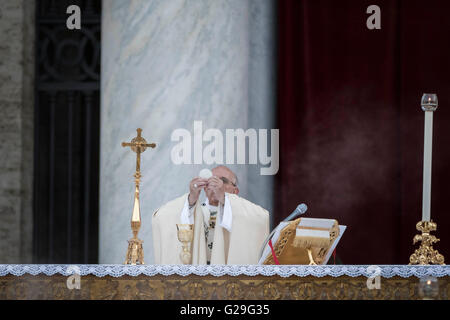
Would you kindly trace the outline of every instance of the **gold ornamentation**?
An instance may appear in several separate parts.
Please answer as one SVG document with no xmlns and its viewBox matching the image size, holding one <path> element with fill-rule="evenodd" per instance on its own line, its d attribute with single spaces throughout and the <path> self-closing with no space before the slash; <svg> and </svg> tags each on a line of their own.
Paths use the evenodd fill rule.
<svg viewBox="0 0 450 320">
<path fill-rule="evenodd" d="M 302 218 L 298 218 L 298 219 L 291 221 L 281 230 L 279 239 L 274 247 L 274 252 L 278 259 L 280 264 L 299 264 L 300 260 L 304 264 L 315 265 L 322 264 L 325 257 L 339 234 L 339 223 L 336 221 L 331 229 L 317 228 L 308 228 L 310 229 L 330 231 L 330 238 L 325 241 L 322 239 L 313 238 L 307 239 L 300 239 L 296 237 L 296 230 Z M 275 264 L 272 254 L 271 254 L 265 259 L 264 264 L 269 265 Z"/>
<path fill-rule="evenodd" d="M 277 245 L 273 244 L 274 246 L 274 250 L 275 254 L 279 260 L 285 250 L 288 246 L 286 245 L 290 242 L 293 241 L 293 237 L 295 237 L 295 230 L 297 226 L 300 221 L 300 217 L 298 219 L 291 221 L 287 226 L 282 229 L 280 233 L 279 240 L 277 243 Z M 271 253 L 266 259 L 264 262 L 265 265 L 271 265 L 275 264 L 274 258 L 273 257 Z M 283 264 L 281 261 L 279 263 Z"/>
<path fill-rule="evenodd" d="M 182 244 L 182 251 L 180 254 L 180 258 L 183 264 L 191 264 L 192 259 L 191 248 L 191 244 L 193 240 L 193 224 L 177 224 L 177 233 L 178 239 Z"/>
<path fill-rule="evenodd" d="M 216 216 L 212 216 L 214 217 L 210 217 L 209 222 L 209 227 L 213 229 L 215 228 L 216 222 Z"/>
<path fill-rule="evenodd" d="M 143 129 L 137 128 L 137 137 L 133 138 L 130 143 L 122 142 L 122 147 L 130 147 L 132 151 L 136 153 L 136 170 L 134 175 L 135 179 L 135 189 L 134 204 L 131 222 L 131 227 L 133 234 L 133 238 L 128 241 L 128 246 L 125 263 L 133 265 L 140 264 L 144 264 L 143 241 L 137 238 L 138 233 L 141 226 L 141 218 L 139 200 L 139 186 L 141 177 L 140 168 L 140 159 L 141 153 L 145 151 L 147 147 L 156 148 L 156 143 L 147 144 L 146 140 L 141 135 Z"/>
<path fill-rule="evenodd" d="M 339 234 L 339 226 L 338 221 L 335 220 L 333 225 L 331 229 L 315 227 L 311 227 L 297 226 L 298 229 L 329 231 L 330 237 L 329 239 L 324 238 L 310 237 L 300 237 L 296 236 L 293 242 L 293 246 L 299 248 L 306 248 L 308 255 L 309 261 L 309 265 L 313 265 L 322 264 L 323 260 L 330 249 L 333 243 Z"/>
<path fill-rule="evenodd" d="M 417 242 L 421 242 L 420 246 L 410 257 L 410 265 L 422 265 L 437 264 L 444 265 L 444 256 L 437 251 L 433 249 L 433 244 L 441 240 L 430 234 L 431 231 L 436 231 L 437 227 L 437 224 L 431 220 L 432 221 L 421 221 L 416 224 L 416 229 L 422 233 L 421 235 L 415 235 L 413 240 L 413 244 L 416 244 Z"/>
<path fill-rule="evenodd" d="M 309 265 L 317 265 L 317 264 L 314 260 L 312 255 L 312 251 L 311 249 L 307 249 L 309 260 L 309 262 L 310 260 Z"/>
<path fill-rule="evenodd" d="M 291 276 L 286 278 L 278 276 L 215 276 L 211 275 L 201 276 L 191 275 L 187 277 L 176 275 L 165 276 L 161 275 L 149 276 L 142 275 L 135 277 L 128 276 L 114 277 L 110 276 L 98 277 L 94 275 L 82 276 L 80 290 L 69 290 L 66 285 L 67 277 L 57 274 L 52 276 L 40 275 L 35 276 L 25 275 L 19 277 L 11 275 L 0 277 L 0 300 L 26 299 L 53 300 L 57 299 L 72 300 L 116 300 L 133 299 L 156 300 L 192 300 L 199 299 L 230 300 L 270 300 L 275 299 L 288 300 L 414 300 L 422 298 L 419 291 L 419 280 L 414 276 L 406 278 L 398 276 L 390 278 L 381 278 L 381 290 L 368 290 L 367 285 L 367 278 L 360 276 L 356 277 L 344 276 L 337 277 Z M 450 277 L 439 277 L 439 292 L 433 299 L 449 300 L 450 296 Z"/>
</svg>

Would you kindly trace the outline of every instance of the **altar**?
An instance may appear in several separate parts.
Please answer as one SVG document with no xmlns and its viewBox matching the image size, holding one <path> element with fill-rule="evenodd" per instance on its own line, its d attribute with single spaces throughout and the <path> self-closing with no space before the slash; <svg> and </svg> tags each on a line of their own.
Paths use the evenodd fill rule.
<svg viewBox="0 0 450 320">
<path fill-rule="evenodd" d="M 29 299 L 52 300 L 56 299 L 79 300 L 196 300 L 373 300 L 388 300 L 421 299 L 419 292 L 419 282 L 421 278 L 430 277 L 437 279 L 439 291 L 435 299 L 448 299 L 450 295 L 450 267 L 438 265 L 425 266 L 393 265 L 368 266 L 364 265 L 322 265 L 317 266 L 297 265 L 264 266 L 260 265 L 212 265 L 196 266 L 174 265 L 42 265 L 35 264 L 25 265 L 6 265 L 0 265 L 0 299 Z M 369 289 L 368 282 L 375 281 L 379 275 L 379 289 L 373 286 Z M 79 286 L 72 286 L 78 281 Z"/>
</svg>

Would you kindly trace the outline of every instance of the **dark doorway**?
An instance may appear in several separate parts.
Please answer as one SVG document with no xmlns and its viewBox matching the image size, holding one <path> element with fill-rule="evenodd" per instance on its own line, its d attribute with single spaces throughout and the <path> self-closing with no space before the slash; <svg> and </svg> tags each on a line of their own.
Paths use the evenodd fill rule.
<svg viewBox="0 0 450 320">
<path fill-rule="evenodd" d="M 35 132 L 34 194 L 34 216 L 33 259 L 34 263 L 98 263 L 98 214 L 100 95 L 100 46 L 101 0 L 67 1 L 37 0 L 36 5 L 36 25 Z M 65 12 L 70 5 L 77 5 L 81 10 L 81 29 L 68 30 L 66 20 L 71 14 Z"/>
</svg>

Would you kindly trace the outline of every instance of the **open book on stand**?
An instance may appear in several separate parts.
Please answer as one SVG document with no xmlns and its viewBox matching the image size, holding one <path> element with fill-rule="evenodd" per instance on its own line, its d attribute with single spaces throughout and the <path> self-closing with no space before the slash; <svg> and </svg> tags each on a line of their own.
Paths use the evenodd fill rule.
<svg viewBox="0 0 450 320">
<path fill-rule="evenodd" d="M 287 264 L 291 265 L 300 264 L 319 265 L 326 264 L 336 247 L 347 226 L 339 225 L 337 220 L 331 219 L 307 218 L 299 218 L 292 221 L 281 222 L 276 228 L 272 237 L 265 247 L 263 251 L 258 264 Z"/>
</svg>

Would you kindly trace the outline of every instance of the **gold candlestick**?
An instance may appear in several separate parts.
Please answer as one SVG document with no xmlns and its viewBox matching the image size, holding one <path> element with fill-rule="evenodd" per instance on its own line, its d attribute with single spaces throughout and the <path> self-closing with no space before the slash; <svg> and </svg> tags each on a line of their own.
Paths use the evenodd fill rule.
<svg viewBox="0 0 450 320">
<path fill-rule="evenodd" d="M 145 151 L 147 147 L 156 148 L 156 143 L 147 144 L 146 140 L 141 135 L 143 129 L 137 128 L 137 137 L 133 138 L 130 143 L 122 142 L 122 147 L 131 147 L 131 150 L 136 153 L 136 171 L 134 175 L 135 179 L 135 189 L 134 204 L 131 222 L 131 227 L 133 234 L 133 238 L 128 241 L 128 246 L 125 263 L 133 265 L 140 264 L 144 264 L 143 241 L 137 238 L 138 233 L 141 226 L 141 220 L 139 200 L 139 186 L 141 177 L 140 170 L 140 154 Z"/>
<path fill-rule="evenodd" d="M 430 234 L 431 231 L 435 231 L 437 227 L 436 223 L 432 221 L 421 221 L 416 224 L 417 231 L 421 231 L 422 235 L 416 235 L 413 240 L 413 244 L 416 244 L 417 242 L 421 242 L 420 246 L 410 257 L 410 264 L 416 265 L 418 264 L 422 265 L 437 264 L 444 265 L 444 256 L 437 251 L 433 249 L 433 244 L 441 240 L 435 237 L 435 236 Z"/>
<path fill-rule="evenodd" d="M 438 100 L 436 94 L 423 94 L 421 101 L 421 105 L 422 109 L 425 113 L 424 138 L 424 152 L 423 175 L 423 197 L 422 220 L 416 224 L 416 229 L 422 233 L 421 235 L 416 235 L 413 240 L 413 245 L 420 241 L 421 243 L 420 247 L 410 256 L 410 264 L 418 264 L 422 265 L 435 264 L 444 264 L 444 256 L 438 253 L 438 251 L 433 249 L 433 244 L 439 241 L 439 239 L 429 233 L 436 230 L 437 224 L 430 219 L 431 195 L 431 175 L 432 153 L 433 114 L 436 110 L 438 106 Z"/>
</svg>

